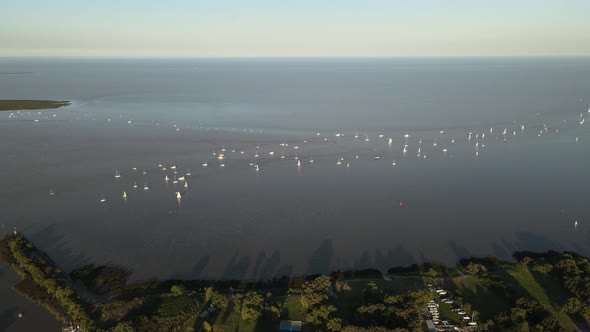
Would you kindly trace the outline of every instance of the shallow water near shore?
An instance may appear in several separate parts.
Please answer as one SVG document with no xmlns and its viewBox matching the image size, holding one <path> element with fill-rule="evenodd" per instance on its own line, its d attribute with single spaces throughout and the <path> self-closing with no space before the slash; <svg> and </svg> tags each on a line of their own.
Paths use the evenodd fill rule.
<svg viewBox="0 0 590 332">
<path fill-rule="evenodd" d="M 19 281 L 20 277 L 7 266 L 0 265 L 0 331 L 13 332 L 24 332 L 38 330 L 41 326 L 44 331 L 59 331 L 62 325 L 48 312 L 42 307 L 31 302 L 12 291 L 11 286 Z M 19 313 L 23 314 L 22 318 L 17 317 Z"/>
<path fill-rule="evenodd" d="M 5 231 L 16 227 L 67 271 L 87 263 L 118 265 L 133 270 L 132 280 L 152 278 L 220 278 L 251 279 L 372 267 L 381 269 L 423 261 L 453 264 L 461 257 L 488 255 L 508 259 L 515 250 L 570 250 L 590 255 L 590 207 L 587 193 L 590 182 L 590 59 L 582 58 L 327 60 L 196 60 L 0 59 L 0 71 L 28 72 L 32 74 L 0 76 L 0 98 L 72 100 L 71 106 L 55 110 L 0 113 L 0 198 Z M 173 183 L 172 165 L 177 166 L 177 177 L 185 175 L 189 188 Z"/>
</svg>

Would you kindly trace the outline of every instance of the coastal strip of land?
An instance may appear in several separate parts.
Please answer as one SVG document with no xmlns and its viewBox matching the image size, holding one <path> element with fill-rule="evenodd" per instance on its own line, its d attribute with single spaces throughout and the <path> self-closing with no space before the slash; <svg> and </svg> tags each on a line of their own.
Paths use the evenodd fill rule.
<svg viewBox="0 0 590 332">
<path fill-rule="evenodd" d="M 72 103 L 69 101 L 39 100 L 0 100 L 0 111 L 30 110 L 54 109 L 70 105 Z"/>
<path fill-rule="evenodd" d="M 253 282 L 236 280 L 179 280 L 147 281 L 127 285 L 129 272 L 117 267 L 86 265 L 67 274 L 48 256 L 16 230 L 0 241 L 0 262 L 8 265 L 21 276 L 22 281 L 13 287 L 17 293 L 43 306 L 65 323 L 70 322 L 81 327 L 78 331 L 103 331 L 118 332 L 136 331 L 223 332 L 273 332 L 279 330 L 363 332 L 389 332 L 431 330 L 446 331 L 504 330 L 509 331 L 584 331 L 590 327 L 590 260 L 573 252 L 548 252 L 544 253 L 516 252 L 512 263 L 492 258 L 461 259 L 455 267 L 427 263 L 392 268 L 385 272 L 371 269 L 334 272 L 328 275 L 316 275 L 297 277 L 283 277 Z"/>
</svg>

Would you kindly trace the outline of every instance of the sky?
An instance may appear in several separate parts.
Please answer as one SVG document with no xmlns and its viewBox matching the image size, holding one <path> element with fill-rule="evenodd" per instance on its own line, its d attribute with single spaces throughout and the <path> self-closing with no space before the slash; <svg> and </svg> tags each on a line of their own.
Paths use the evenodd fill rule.
<svg viewBox="0 0 590 332">
<path fill-rule="evenodd" d="M 590 0 L 580 0 L 335 0 L 331 1 L 313 0 L 117 0 L 86 1 L 72 0 L 19 0 L 3 2 L 0 24 L 0 56 L 98 56 L 121 57 L 386 57 L 435 56 L 590 56 Z"/>
</svg>

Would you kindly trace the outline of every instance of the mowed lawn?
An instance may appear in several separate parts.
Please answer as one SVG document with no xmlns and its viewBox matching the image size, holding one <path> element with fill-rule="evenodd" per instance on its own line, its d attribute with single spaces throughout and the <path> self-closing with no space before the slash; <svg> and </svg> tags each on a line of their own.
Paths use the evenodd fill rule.
<svg viewBox="0 0 590 332">
<path fill-rule="evenodd" d="M 302 320 L 302 310 L 301 299 L 300 295 L 289 295 L 285 298 L 284 305 L 284 309 L 281 316 L 281 319 L 286 320 Z"/>
<path fill-rule="evenodd" d="M 555 280 L 547 274 L 532 272 L 528 269 L 510 268 L 503 277 L 506 282 L 513 283 L 516 281 L 525 292 L 531 297 L 540 303 L 557 319 L 567 328 L 573 330 L 574 324 L 571 318 L 561 310 L 561 306 L 564 304 L 568 297 L 567 291 Z"/>
<path fill-rule="evenodd" d="M 506 302 L 503 298 L 499 297 L 496 293 L 482 285 L 477 277 L 467 275 L 463 277 L 458 277 L 450 279 L 446 279 L 444 283 L 444 288 L 450 290 L 454 296 L 462 296 L 464 303 L 470 303 L 474 309 L 478 311 L 481 315 L 475 319 L 484 321 L 488 319 L 493 319 L 494 316 L 499 313 L 510 309 L 509 303 Z"/>
<path fill-rule="evenodd" d="M 276 323 L 268 321 L 262 320 L 255 322 L 249 322 L 243 321 L 240 314 L 235 312 L 233 305 L 230 300 L 229 304 L 222 312 L 217 312 L 205 319 L 195 317 L 187 322 L 180 331 L 185 332 L 189 332 L 204 331 L 203 326 L 204 321 L 223 329 L 223 331 L 228 332 L 240 331 L 241 332 L 272 332 L 276 331 L 278 327 Z M 281 315 L 281 319 L 288 320 L 301 320 L 301 308 L 300 296 L 296 294 L 294 295 L 288 295 L 283 298 L 284 304 L 284 308 Z"/>
</svg>

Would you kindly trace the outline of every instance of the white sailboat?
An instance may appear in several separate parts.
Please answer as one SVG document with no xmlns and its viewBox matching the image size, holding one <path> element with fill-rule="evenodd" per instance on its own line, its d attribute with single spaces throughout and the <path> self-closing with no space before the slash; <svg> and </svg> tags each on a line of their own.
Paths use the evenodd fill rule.
<svg viewBox="0 0 590 332">
<path fill-rule="evenodd" d="M 301 165 L 301 164 L 300 160 L 297 160 L 297 166 L 300 167 Z"/>
<path fill-rule="evenodd" d="M 187 176 L 191 176 L 192 174 L 190 169 L 187 169 L 186 177 Z"/>
<path fill-rule="evenodd" d="M 138 188 L 138 186 L 136 182 L 134 182 L 133 188 Z"/>
<path fill-rule="evenodd" d="M 180 181 L 185 181 L 185 177 L 183 176 L 182 176 L 177 179 Z"/>
<path fill-rule="evenodd" d="M 165 182 L 168 182 L 169 180 L 169 178 L 167 174 L 165 177 Z"/>
<path fill-rule="evenodd" d="M 208 162 L 206 162 L 202 164 L 202 167 L 207 167 L 208 166 Z"/>
<path fill-rule="evenodd" d="M 178 179 L 177 179 L 176 175 L 174 175 L 173 184 L 177 184 L 178 183 Z"/>
<path fill-rule="evenodd" d="M 123 197 L 123 199 L 127 199 L 127 195 L 125 191 L 123 191 L 122 199 Z"/>
<path fill-rule="evenodd" d="M 103 203 L 107 201 L 107 200 L 102 193 L 101 197 L 100 202 Z"/>
<path fill-rule="evenodd" d="M 148 174 L 147 173 L 145 169 L 143 169 L 142 174 L 144 175 Z"/>
<path fill-rule="evenodd" d="M 149 188 L 147 184 L 147 182 L 145 182 L 143 190 L 144 189 L 145 190 L 149 190 Z"/>
<path fill-rule="evenodd" d="M 117 171 L 116 170 L 114 178 L 115 177 L 116 178 L 120 178 L 121 176 L 119 172 Z"/>
<path fill-rule="evenodd" d="M 50 191 L 49 196 L 54 196 L 55 194 L 52 189 L 51 187 Z"/>
<path fill-rule="evenodd" d="M 187 189 L 188 187 L 188 182 L 185 182 L 184 184 L 184 188 Z"/>
<path fill-rule="evenodd" d="M 180 192 L 176 192 L 176 197 L 178 200 L 182 199 L 182 196 Z"/>
</svg>

